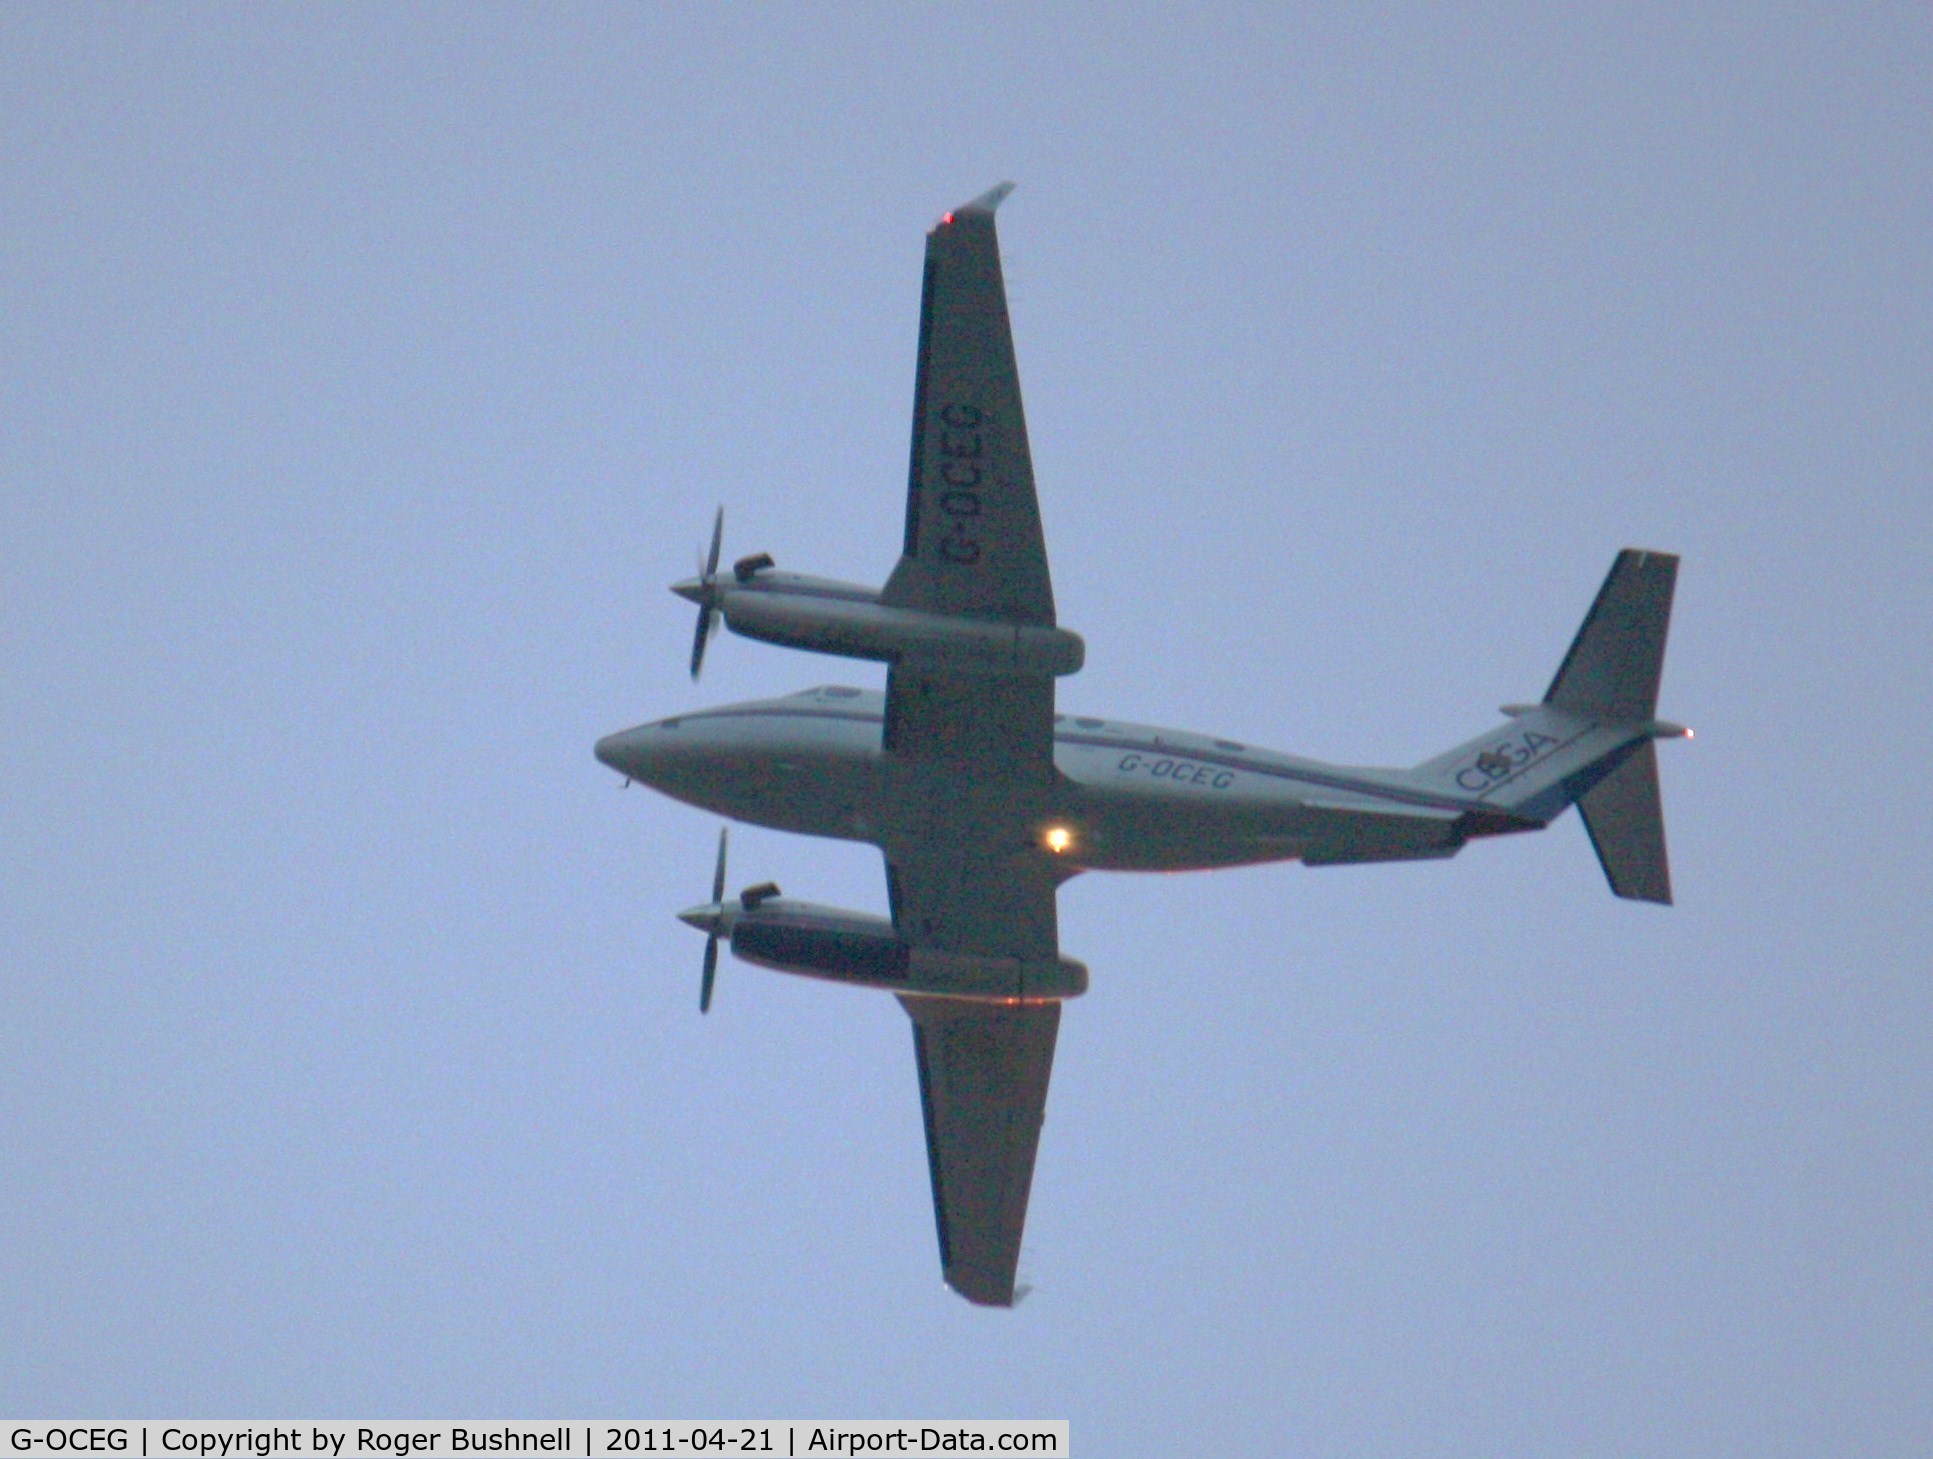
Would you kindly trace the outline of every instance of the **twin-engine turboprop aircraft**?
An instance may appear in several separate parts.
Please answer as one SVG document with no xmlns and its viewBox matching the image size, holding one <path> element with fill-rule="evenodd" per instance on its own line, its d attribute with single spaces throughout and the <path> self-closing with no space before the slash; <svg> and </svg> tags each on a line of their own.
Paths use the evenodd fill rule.
<svg viewBox="0 0 1933 1459">
<path fill-rule="evenodd" d="M 1056 887 L 1081 871 L 1212 868 L 1285 859 L 1316 865 L 1450 857 L 1472 838 L 1541 829 L 1575 802 L 1616 895 L 1667 904 L 1670 892 L 1653 740 L 1689 733 L 1654 717 L 1677 559 L 1658 552 L 1621 552 L 1541 703 L 1505 707 L 1506 723 L 1411 770 L 1331 766 L 1207 736 L 1055 712 L 1054 680 L 1082 667 L 1083 640 L 1056 624 L 993 221 L 1005 184 L 943 217 L 927 238 L 903 554 L 882 590 L 780 571 L 761 553 L 719 574 L 722 511 L 701 574 L 673 589 L 699 606 L 690 668 L 695 679 L 716 617 L 742 635 L 800 649 L 887 662 L 886 693 L 837 686 L 676 716 L 602 738 L 597 757 L 627 777 L 729 818 L 789 831 L 872 842 L 885 855 L 889 918 L 786 899 L 768 882 L 726 901 L 723 833 L 710 900 L 679 915 L 706 934 L 700 1008 L 708 1008 L 721 938 L 742 961 L 895 993 L 912 1019 L 941 1262 L 947 1283 L 974 1303 L 1009 1306 L 1063 1000 L 1086 991 L 1087 969 L 1058 948 Z"/>
</svg>

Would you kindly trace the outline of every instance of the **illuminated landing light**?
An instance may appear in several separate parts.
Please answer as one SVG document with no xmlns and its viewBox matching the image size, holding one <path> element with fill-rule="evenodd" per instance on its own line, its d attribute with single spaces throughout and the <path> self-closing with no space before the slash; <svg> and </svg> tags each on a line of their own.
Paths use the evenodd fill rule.
<svg viewBox="0 0 1933 1459">
<path fill-rule="evenodd" d="M 1063 826 L 1053 826 L 1048 829 L 1045 835 L 1045 843 L 1050 851 L 1059 854 L 1065 852 L 1073 843 L 1072 831 Z"/>
</svg>

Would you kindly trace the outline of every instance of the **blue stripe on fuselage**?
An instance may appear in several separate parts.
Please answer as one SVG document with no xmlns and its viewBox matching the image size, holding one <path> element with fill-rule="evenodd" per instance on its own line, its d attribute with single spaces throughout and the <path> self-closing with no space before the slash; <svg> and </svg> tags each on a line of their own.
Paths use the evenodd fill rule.
<svg viewBox="0 0 1933 1459">
<path fill-rule="evenodd" d="M 1458 812 L 1490 809 L 1482 800 L 1443 796 L 1337 772 L 1256 760 L 1227 752 L 1167 743 L 1154 731 L 1145 740 L 1090 731 L 1067 731 L 1056 725 L 1055 744 L 1173 755 L 1201 764 L 1211 764 L 1251 774 L 1408 805 Z M 883 704 L 876 710 L 816 704 L 767 702 L 691 712 L 677 716 L 680 721 L 739 717 L 839 720 L 878 726 L 883 724 Z"/>
</svg>

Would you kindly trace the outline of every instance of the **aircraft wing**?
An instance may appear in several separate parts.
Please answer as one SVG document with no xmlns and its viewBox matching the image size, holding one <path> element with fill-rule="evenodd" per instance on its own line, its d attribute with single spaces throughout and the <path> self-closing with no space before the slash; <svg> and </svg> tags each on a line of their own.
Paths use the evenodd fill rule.
<svg viewBox="0 0 1933 1459">
<path fill-rule="evenodd" d="M 914 947 L 1033 960 L 1058 958 L 1055 896 L 1061 869 L 1040 841 L 1045 794 L 1052 772 L 1053 680 L 1047 676 L 943 674 L 896 666 L 889 672 L 885 740 L 889 773 L 900 777 L 910 818 L 884 841 L 894 925 Z M 1058 1001 L 1004 1003 L 930 996 L 902 996 L 913 1025 L 940 1256 L 947 1283 L 976 1304 L 1010 1305 L 1059 1022 Z"/>
<path fill-rule="evenodd" d="M 994 212 L 1013 185 L 1004 183 L 944 217 L 927 238 L 903 555 L 879 600 L 893 607 L 1052 627 L 1055 618 L 995 229 Z"/>
<path fill-rule="evenodd" d="M 900 1000 L 912 1018 L 940 1254 L 947 1284 L 978 1305 L 1011 1306 L 1015 1299 L 1015 1276 L 1060 1016 L 1058 1001 L 1005 1005 L 960 999 L 902 996 Z"/>
<path fill-rule="evenodd" d="M 916 948 L 1035 961 L 1059 958 L 1055 898 L 1059 868 L 1041 842 L 1053 765 L 1054 679 L 1045 675 L 960 673 L 899 664 L 889 670 L 883 747 L 906 819 L 882 837 L 895 928 Z M 1050 627 L 1055 617 L 994 224 L 994 211 L 1012 187 L 1005 183 L 946 216 L 927 239 L 903 555 L 879 599 L 885 606 Z M 902 996 L 913 1025 L 941 1261 L 947 1283 L 976 1304 L 1010 1305 L 1061 1010 L 1055 1001 L 1001 1003 L 940 996 Z"/>
</svg>

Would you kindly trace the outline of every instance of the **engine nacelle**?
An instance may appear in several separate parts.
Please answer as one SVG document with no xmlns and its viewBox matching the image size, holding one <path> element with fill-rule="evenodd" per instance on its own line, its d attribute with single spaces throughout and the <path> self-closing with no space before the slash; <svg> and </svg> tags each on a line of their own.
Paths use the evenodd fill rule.
<svg viewBox="0 0 1933 1459">
<path fill-rule="evenodd" d="M 1071 958 L 1035 961 L 911 948 L 886 919 L 827 906 L 779 899 L 763 901 L 753 908 L 726 912 L 732 951 L 736 958 L 774 970 L 911 994 L 991 999 L 1062 999 L 1085 993 L 1089 981 L 1085 965 Z"/>
<path fill-rule="evenodd" d="M 737 634 L 782 646 L 848 657 L 994 673 L 1033 673 L 1063 676 L 1078 672 L 1084 661 L 1084 640 L 1071 630 L 913 611 L 850 598 L 767 590 L 727 592 L 720 606 L 729 627 Z"/>
</svg>

